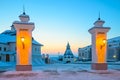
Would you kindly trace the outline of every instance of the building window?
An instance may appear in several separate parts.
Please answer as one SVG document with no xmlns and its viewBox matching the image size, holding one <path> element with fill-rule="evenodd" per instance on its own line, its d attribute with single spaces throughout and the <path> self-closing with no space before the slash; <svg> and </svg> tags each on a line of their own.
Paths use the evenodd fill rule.
<svg viewBox="0 0 120 80">
<path fill-rule="evenodd" d="M 16 46 L 15 48 L 15 52 L 17 50 Z"/>
<path fill-rule="evenodd" d="M 6 51 L 6 47 L 5 46 L 4 51 Z"/>
<path fill-rule="evenodd" d="M 1 55 L 0 57 L 0 62 L 1 60 Z"/>
<path fill-rule="evenodd" d="M 37 48 L 35 48 L 35 51 L 37 51 Z"/>
<path fill-rule="evenodd" d="M 109 45 L 110 48 L 112 45 Z"/>
<path fill-rule="evenodd" d="M 39 47 L 38 50 L 39 52 Z"/>
<path fill-rule="evenodd" d="M 10 55 L 8 54 L 6 54 L 6 62 L 9 62 L 10 60 Z"/>
<path fill-rule="evenodd" d="M 1 46 L 0 48 L 0 52 L 2 50 Z"/>
</svg>

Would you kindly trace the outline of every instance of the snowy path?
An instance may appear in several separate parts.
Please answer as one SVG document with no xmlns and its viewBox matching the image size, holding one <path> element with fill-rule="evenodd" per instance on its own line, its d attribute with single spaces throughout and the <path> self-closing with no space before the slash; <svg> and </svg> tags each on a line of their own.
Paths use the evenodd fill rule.
<svg viewBox="0 0 120 80">
<path fill-rule="evenodd" d="M 109 70 L 105 71 L 94 71 L 90 70 L 90 64 L 56 64 L 52 65 L 47 65 L 35 66 L 33 67 L 33 71 L 29 71 L 23 72 L 22 71 L 16 72 L 14 68 L 12 71 L 2 72 L 0 74 L 0 80 L 103 80 L 101 79 L 108 80 L 120 80 L 120 70 L 119 72 L 120 68 L 120 65 L 109 65 Z"/>
</svg>

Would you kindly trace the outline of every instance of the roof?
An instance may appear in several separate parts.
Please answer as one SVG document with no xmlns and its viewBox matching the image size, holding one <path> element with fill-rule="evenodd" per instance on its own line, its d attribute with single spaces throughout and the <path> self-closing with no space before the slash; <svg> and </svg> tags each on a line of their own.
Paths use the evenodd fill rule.
<svg viewBox="0 0 120 80">
<path fill-rule="evenodd" d="M 23 12 L 24 13 L 18 16 L 21 17 L 28 17 L 30 16 L 25 14 L 27 13 Z"/>
<path fill-rule="evenodd" d="M 40 43 L 35 40 L 32 40 L 32 44 L 43 46 L 44 45 Z"/>
<path fill-rule="evenodd" d="M 6 51 L 0 51 L 0 54 L 15 54 L 17 52 L 10 51 L 4 52 Z"/>
<path fill-rule="evenodd" d="M 16 42 L 16 36 L 13 36 L 7 33 L 5 35 L 3 31 L 3 34 L 0 34 L 0 43 L 7 43 L 12 42 Z M 7 30 L 6 32 L 8 32 Z"/>
<path fill-rule="evenodd" d="M 69 49 L 70 50 L 66 50 L 64 55 L 72 55 L 73 57 L 73 54 L 71 50 Z"/>
<path fill-rule="evenodd" d="M 108 43 L 115 42 L 120 42 L 120 36 L 116 37 L 113 38 L 109 39 L 108 38 Z"/>
<path fill-rule="evenodd" d="M 30 23 L 26 22 L 14 21 L 13 24 L 21 24 L 30 25 L 34 25 L 34 23 L 32 22 L 28 22 Z"/>
<path fill-rule="evenodd" d="M 73 56 L 73 54 L 70 47 L 69 42 L 66 47 L 66 52 L 65 50 L 64 57 L 65 55 L 69 55 Z"/>
<path fill-rule="evenodd" d="M 12 42 L 14 42 L 15 44 L 16 40 L 16 31 L 8 30 L 5 31 L 0 34 L 0 43 L 2 43 L 6 44 Z M 32 40 L 32 44 L 39 45 L 40 46 L 44 46 L 42 44 L 33 39 Z"/>
</svg>

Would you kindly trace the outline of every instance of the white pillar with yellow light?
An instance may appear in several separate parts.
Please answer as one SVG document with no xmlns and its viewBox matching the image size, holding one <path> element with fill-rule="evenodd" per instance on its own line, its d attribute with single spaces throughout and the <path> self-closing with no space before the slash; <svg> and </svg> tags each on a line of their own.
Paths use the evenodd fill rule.
<svg viewBox="0 0 120 80">
<path fill-rule="evenodd" d="M 29 16 L 25 14 L 25 13 L 24 11 L 22 15 L 21 13 L 20 17 L 19 15 L 20 21 L 14 21 L 13 24 L 17 32 L 15 33 L 17 33 L 16 36 L 16 43 L 17 51 L 17 55 L 15 56 L 17 56 L 16 60 L 17 58 L 16 70 L 19 71 L 28 71 L 32 70 L 32 65 L 31 61 L 32 59 L 31 58 L 32 54 L 31 56 L 32 52 L 32 32 L 34 28 L 34 23 L 28 21 L 30 20 Z"/>
<path fill-rule="evenodd" d="M 99 18 L 98 19 L 94 24 L 94 28 L 93 26 L 92 28 L 88 30 L 91 34 L 92 36 L 92 64 L 91 68 L 94 70 L 107 70 L 106 56 L 107 50 L 107 33 L 110 29 L 110 27 L 103 27 L 103 24 L 106 22 L 104 21 Z"/>
</svg>

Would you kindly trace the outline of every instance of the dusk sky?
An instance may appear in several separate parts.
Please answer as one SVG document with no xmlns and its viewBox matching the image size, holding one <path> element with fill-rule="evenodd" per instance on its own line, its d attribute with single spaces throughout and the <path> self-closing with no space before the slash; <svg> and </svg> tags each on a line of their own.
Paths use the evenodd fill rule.
<svg viewBox="0 0 120 80">
<path fill-rule="evenodd" d="M 103 25 L 106 27 L 111 27 L 111 29 L 108 33 L 108 39 L 111 38 L 115 37 L 120 36 L 120 0 L 0 0 L 0 33 L 4 31 L 5 30 L 10 29 L 10 27 L 15 20 L 19 20 L 18 16 L 23 13 L 23 4 L 25 7 L 25 13 L 29 15 L 31 20 L 30 21 L 35 23 L 35 28 L 33 32 L 33 36 L 36 40 L 44 45 L 42 48 L 42 53 L 57 54 L 59 51 L 62 55 L 64 53 L 66 48 L 67 42 L 69 42 L 71 46 L 73 53 L 78 53 L 78 48 L 83 47 L 84 47 L 91 44 L 91 36 L 88 32 L 89 29 L 94 26 L 93 24 L 98 18 L 99 11 L 100 13 L 101 19 L 105 21 L 106 23 Z"/>
</svg>

